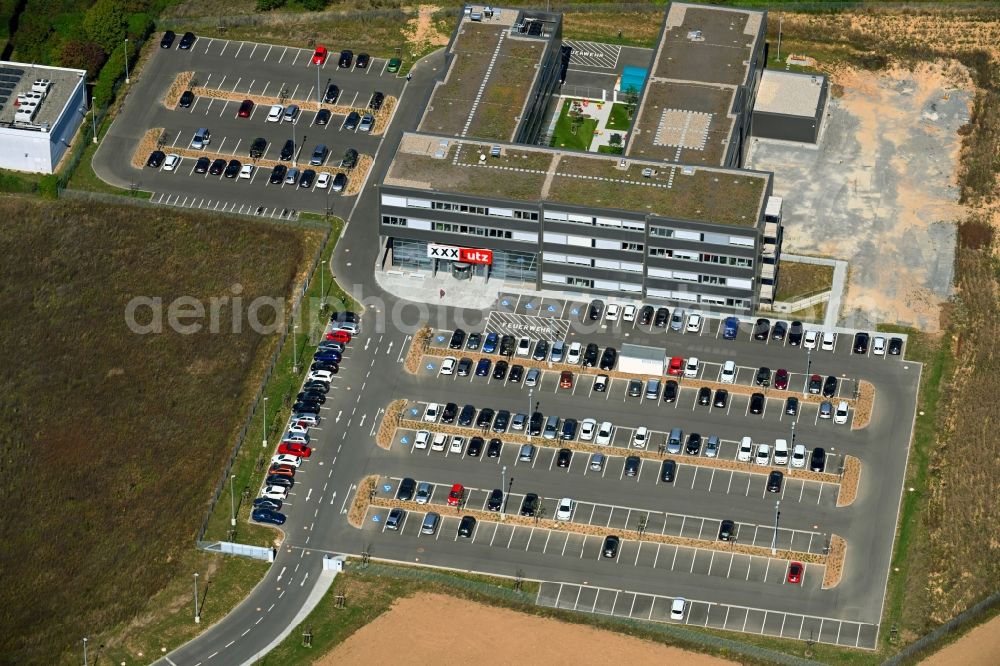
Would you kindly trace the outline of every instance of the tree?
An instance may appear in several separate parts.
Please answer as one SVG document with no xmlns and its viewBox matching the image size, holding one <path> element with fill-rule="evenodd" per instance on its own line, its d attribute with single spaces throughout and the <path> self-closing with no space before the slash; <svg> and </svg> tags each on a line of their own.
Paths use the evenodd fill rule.
<svg viewBox="0 0 1000 666">
<path fill-rule="evenodd" d="M 62 45 L 58 58 L 59 64 L 64 67 L 87 70 L 90 80 L 95 77 L 106 60 L 106 52 L 97 44 L 91 41 L 69 40 Z"/>
<path fill-rule="evenodd" d="M 84 17 L 84 27 L 90 39 L 100 45 L 106 52 L 110 52 L 125 39 L 128 22 L 128 16 L 121 0 L 99 0 L 87 11 Z"/>
<path fill-rule="evenodd" d="M 269 11 L 283 7 L 286 0 L 256 0 L 256 10 L 259 12 Z"/>
<path fill-rule="evenodd" d="M 612 133 L 610 137 L 608 142 L 610 146 L 615 147 L 619 147 L 622 143 L 622 139 L 621 134 L 617 133 Z"/>
<path fill-rule="evenodd" d="M 629 86 L 623 93 L 623 101 L 626 105 L 629 119 L 632 119 L 639 97 L 638 92 L 634 86 Z"/>
</svg>

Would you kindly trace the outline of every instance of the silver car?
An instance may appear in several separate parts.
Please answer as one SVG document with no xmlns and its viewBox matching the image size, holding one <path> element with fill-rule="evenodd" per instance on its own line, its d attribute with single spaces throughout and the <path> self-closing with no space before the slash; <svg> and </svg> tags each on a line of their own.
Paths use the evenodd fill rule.
<svg viewBox="0 0 1000 666">
<path fill-rule="evenodd" d="M 524 382 L 525 385 L 529 387 L 533 387 L 537 385 L 540 377 L 540 371 L 536 368 L 531 368 L 527 373 Z"/>
<path fill-rule="evenodd" d="M 373 129 L 374 121 L 374 117 L 370 114 L 365 114 L 362 118 L 358 127 L 358 132 L 369 132 Z"/>
<path fill-rule="evenodd" d="M 420 504 L 424 504 L 428 503 L 432 493 L 432 487 L 430 483 L 422 482 L 418 484 L 415 499 L 416 503 Z"/>
</svg>

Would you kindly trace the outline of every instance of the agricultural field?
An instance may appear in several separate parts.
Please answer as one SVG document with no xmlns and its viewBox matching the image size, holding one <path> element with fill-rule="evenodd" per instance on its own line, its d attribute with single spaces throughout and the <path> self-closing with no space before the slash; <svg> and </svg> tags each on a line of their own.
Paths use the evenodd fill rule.
<svg viewBox="0 0 1000 666">
<path fill-rule="evenodd" d="M 0 591 L 4 631 L 0 644 L 6 657 L 19 663 L 55 663 L 85 635 L 107 630 L 147 612 L 150 598 L 190 567 L 193 540 L 261 370 L 279 336 L 258 334 L 248 325 L 232 329 L 234 302 L 220 302 L 218 334 L 210 333 L 207 319 L 181 319 L 181 324 L 204 321 L 206 330 L 186 335 L 172 330 L 169 305 L 181 295 L 207 305 L 210 298 L 241 296 L 245 305 L 261 295 L 286 301 L 323 239 L 319 232 L 149 208 L 71 201 L 45 202 L 17 197 L 0 197 L 0 213 L 7 222 L 0 243 L 4 258 L 0 294 L 0 345 L 6 351 L 0 416 L 6 478 L 2 491 L 6 506 L 0 522 L 5 544 L 0 565 L 7 579 L 20 581 Z M 161 298 L 165 320 L 163 333 L 137 334 L 127 325 L 126 305 L 136 297 Z M 277 308 L 261 308 L 261 324 L 274 323 Z M 135 321 L 150 323 L 152 309 L 137 311 Z"/>
</svg>

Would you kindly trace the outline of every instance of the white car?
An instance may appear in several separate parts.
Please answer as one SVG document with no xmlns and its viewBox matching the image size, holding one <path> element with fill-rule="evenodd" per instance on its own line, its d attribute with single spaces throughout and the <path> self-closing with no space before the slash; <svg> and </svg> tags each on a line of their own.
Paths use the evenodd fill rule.
<svg viewBox="0 0 1000 666">
<path fill-rule="evenodd" d="M 300 420 L 296 420 L 291 422 L 288 427 L 288 432 L 293 433 L 307 433 L 310 427 L 310 424 Z"/>
<path fill-rule="evenodd" d="M 806 461 L 806 450 L 804 445 L 798 444 L 794 446 L 791 458 L 791 467 L 796 468 L 804 468 Z"/>
<path fill-rule="evenodd" d="M 251 178 L 254 172 L 254 166 L 250 164 L 245 164 L 247 165 L 243 165 L 239 173 L 239 179 L 247 179 Z"/>
<path fill-rule="evenodd" d="M 592 441 L 595 436 L 597 428 L 597 421 L 593 418 L 585 418 L 580 425 L 580 432 L 579 437 L 581 441 Z"/>
<path fill-rule="evenodd" d="M 785 465 L 788 463 L 789 455 L 789 451 L 787 441 L 784 439 L 776 439 L 774 444 L 773 463 L 777 465 Z"/>
<path fill-rule="evenodd" d="M 770 445 L 766 444 L 760 444 L 758 447 L 755 458 L 755 463 L 758 465 L 768 465 L 770 461 L 771 449 Z"/>
<path fill-rule="evenodd" d="M 683 620 L 686 608 L 686 600 L 682 598 L 675 598 L 671 604 L 670 617 L 673 620 Z"/>
<path fill-rule="evenodd" d="M 690 357 L 687 361 L 684 371 L 684 376 L 688 378 L 697 378 L 699 369 L 699 359 L 696 357 Z"/>
<path fill-rule="evenodd" d="M 733 384 L 735 380 L 737 369 L 735 362 L 731 360 L 726 360 L 723 365 L 720 374 L 720 383 Z"/>
<path fill-rule="evenodd" d="M 596 377 L 594 381 L 593 390 L 597 392 L 605 392 L 608 386 L 610 380 L 608 375 L 602 374 Z"/>
<path fill-rule="evenodd" d="M 163 171 L 174 171 L 180 163 L 181 159 L 179 155 L 175 154 L 168 154 L 165 159 L 163 166 Z"/>
<path fill-rule="evenodd" d="M 833 420 L 835 424 L 847 424 L 849 413 L 849 406 L 847 401 L 841 400 L 838 404 L 835 410 Z"/>
<path fill-rule="evenodd" d="M 282 105 L 272 105 L 270 109 L 266 118 L 267 122 L 280 122 L 283 116 L 284 108 Z"/>
<path fill-rule="evenodd" d="M 516 352 L 517 356 L 527 356 L 530 354 L 531 344 L 530 339 L 526 337 L 522 337 L 519 341 Z"/>
<path fill-rule="evenodd" d="M 457 359 L 453 357 L 446 357 L 442 362 L 440 370 L 440 375 L 451 375 L 454 373 L 457 363 Z"/>
<path fill-rule="evenodd" d="M 287 489 L 281 486 L 275 486 L 267 486 L 261 491 L 260 497 L 268 499 L 279 500 L 285 500 L 287 497 Z"/>
<path fill-rule="evenodd" d="M 613 322 L 618 320 L 620 315 L 621 309 L 620 305 L 614 304 L 609 304 L 607 308 L 605 316 L 605 320 Z"/>
<path fill-rule="evenodd" d="M 686 330 L 688 332 L 696 333 L 700 332 L 702 324 L 702 318 L 700 314 L 690 314 L 687 319 Z"/>
<path fill-rule="evenodd" d="M 333 372 L 326 370 L 316 370 L 310 372 L 307 376 L 307 381 L 321 381 L 329 383 L 333 378 Z"/>
<path fill-rule="evenodd" d="M 430 435 L 429 431 L 425 430 L 418 430 L 415 436 L 414 444 L 414 448 L 419 449 L 426 449 L 429 441 Z"/>
<path fill-rule="evenodd" d="M 648 442 L 649 434 L 647 427 L 643 426 L 638 428 L 633 434 L 632 445 L 637 448 L 645 448 Z"/>
<path fill-rule="evenodd" d="M 465 445 L 465 437 L 461 436 L 452 436 L 451 443 L 449 449 L 451 453 L 461 454 L 464 449 Z"/>
<path fill-rule="evenodd" d="M 331 181 L 331 175 L 327 172 L 323 172 L 318 175 L 315 186 L 316 189 L 327 189 Z"/>
<path fill-rule="evenodd" d="M 580 364 L 582 345 L 580 342 L 572 342 L 569 347 L 566 358 L 566 362 L 569 364 Z"/>
<path fill-rule="evenodd" d="M 816 349 L 818 340 L 818 332 L 814 330 L 809 330 L 805 332 L 802 346 L 806 349 L 811 350 Z"/>
<path fill-rule="evenodd" d="M 287 454 L 274 455 L 271 459 L 271 464 L 289 465 L 298 468 L 300 465 L 302 460 L 299 456 L 295 456 Z"/>
<path fill-rule="evenodd" d="M 836 334 L 832 332 L 824 332 L 822 337 L 821 344 L 821 349 L 825 351 L 833 351 L 835 346 L 836 340 Z"/>
<path fill-rule="evenodd" d="M 308 413 L 301 414 L 295 414 L 292 418 L 297 421 L 303 423 L 307 424 L 311 427 L 315 426 L 319 423 L 320 419 L 319 415 Z"/>
<path fill-rule="evenodd" d="M 436 433 L 431 444 L 431 450 L 440 452 L 445 450 L 448 436 L 443 433 Z"/>
<path fill-rule="evenodd" d="M 610 444 L 614 434 L 614 427 L 612 423 L 607 421 L 601 423 L 596 436 L 595 443 L 599 445 L 608 445 Z"/>
<path fill-rule="evenodd" d="M 560 501 L 555 514 L 555 519 L 565 521 L 570 520 L 574 506 L 574 501 L 570 498 L 562 498 Z"/>
<path fill-rule="evenodd" d="M 872 354 L 881 356 L 885 354 L 886 348 L 886 340 L 883 336 L 878 336 L 873 339 L 872 346 Z"/>
<path fill-rule="evenodd" d="M 423 417 L 423 421 L 431 423 L 435 423 L 439 417 L 440 405 L 436 403 L 429 403 L 425 409 Z"/>
<path fill-rule="evenodd" d="M 750 436 L 744 436 L 741 441 L 737 455 L 737 461 L 742 462 L 750 462 L 752 454 L 752 441 Z"/>
<path fill-rule="evenodd" d="M 300 444 L 308 444 L 310 439 L 307 432 L 295 432 L 288 430 L 281 441 L 286 442 Z"/>
<path fill-rule="evenodd" d="M 622 317 L 623 321 L 628 322 L 632 322 L 636 320 L 637 309 L 635 305 L 626 305 L 623 309 Z"/>
</svg>

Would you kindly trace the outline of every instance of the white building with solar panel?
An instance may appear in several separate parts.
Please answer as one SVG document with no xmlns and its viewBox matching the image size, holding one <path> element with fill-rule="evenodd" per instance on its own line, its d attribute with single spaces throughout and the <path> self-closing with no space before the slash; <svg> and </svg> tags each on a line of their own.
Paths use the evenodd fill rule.
<svg viewBox="0 0 1000 666">
<path fill-rule="evenodd" d="M 0 168 L 37 173 L 52 173 L 70 145 L 88 109 L 85 90 L 85 70 L 0 61 Z"/>
</svg>

